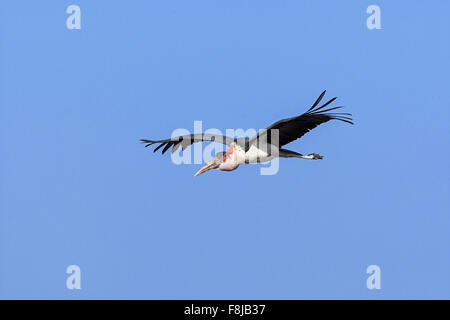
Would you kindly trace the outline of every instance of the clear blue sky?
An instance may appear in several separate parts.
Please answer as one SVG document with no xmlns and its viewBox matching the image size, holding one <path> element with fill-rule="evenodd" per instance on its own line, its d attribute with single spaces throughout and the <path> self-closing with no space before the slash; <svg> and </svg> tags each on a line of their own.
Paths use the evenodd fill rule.
<svg viewBox="0 0 450 320">
<path fill-rule="evenodd" d="M 450 298 L 450 136 L 449 132 L 450 106 L 449 76 L 450 70 L 450 1 L 258 1 L 254 0 L 202 1 L 9 1 L 1 1 L 0 75 L 1 187 L 0 298 L 117 299 L 343 299 Z M 354 115 L 355 127 L 337 122 L 324 124 L 288 147 L 302 153 L 318 152 L 325 155 L 325 160 L 281 159 L 279 174 L 261 177 L 258 165 L 242 166 L 232 173 L 212 172 L 193 178 L 200 165 L 173 165 L 169 155 L 154 154 L 137 142 L 141 138 L 167 138 L 175 128 L 193 129 L 193 120 L 202 120 L 204 128 L 262 128 L 277 120 L 304 112 L 324 88 Z M 66 267 L 73 264 L 81 266 L 82 290 L 66 289 Z M 381 290 L 366 289 L 366 267 L 373 264 L 381 267 Z M 81 30 L 66 29 L 67 7 L 73 3 L 81 7 Z M 368 30 L 366 8 L 373 3 L 381 6 L 381 30 Z"/>
</svg>

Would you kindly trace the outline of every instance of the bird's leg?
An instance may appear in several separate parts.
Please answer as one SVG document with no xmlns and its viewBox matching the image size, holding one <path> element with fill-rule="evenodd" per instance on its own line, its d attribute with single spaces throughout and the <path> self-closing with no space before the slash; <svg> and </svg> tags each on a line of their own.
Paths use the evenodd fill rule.
<svg viewBox="0 0 450 320">
<path fill-rule="evenodd" d="M 302 156 L 302 158 L 307 159 L 311 159 L 315 160 L 319 159 L 323 159 L 323 156 L 317 153 L 311 153 L 311 154 L 304 156 Z"/>
</svg>

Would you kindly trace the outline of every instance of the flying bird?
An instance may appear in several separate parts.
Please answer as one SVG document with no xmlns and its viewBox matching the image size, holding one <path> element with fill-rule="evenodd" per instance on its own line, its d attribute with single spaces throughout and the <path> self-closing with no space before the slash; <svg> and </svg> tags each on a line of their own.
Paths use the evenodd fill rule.
<svg viewBox="0 0 450 320">
<path fill-rule="evenodd" d="M 236 169 L 242 164 L 265 162 L 269 161 L 276 157 L 287 158 L 295 158 L 310 159 L 314 160 L 323 159 L 323 156 L 317 153 L 312 153 L 305 155 L 281 147 L 301 137 L 308 132 L 323 123 L 333 120 L 339 120 L 353 125 L 351 113 L 330 113 L 330 111 L 336 110 L 342 108 L 342 106 L 327 108 L 326 107 L 336 100 L 336 96 L 320 106 L 319 105 L 326 92 L 324 90 L 311 107 L 304 113 L 298 116 L 280 120 L 274 123 L 251 138 L 247 137 L 240 138 L 204 133 L 184 135 L 162 140 L 155 140 L 141 139 L 141 143 L 145 143 L 145 148 L 154 144 L 159 144 L 154 150 L 154 152 L 163 147 L 162 154 L 164 154 L 171 146 L 173 154 L 181 145 L 182 151 L 194 143 L 205 141 L 222 143 L 228 146 L 227 152 L 219 152 L 194 175 L 196 176 L 212 169 L 217 169 L 223 171 L 231 171 Z"/>
</svg>

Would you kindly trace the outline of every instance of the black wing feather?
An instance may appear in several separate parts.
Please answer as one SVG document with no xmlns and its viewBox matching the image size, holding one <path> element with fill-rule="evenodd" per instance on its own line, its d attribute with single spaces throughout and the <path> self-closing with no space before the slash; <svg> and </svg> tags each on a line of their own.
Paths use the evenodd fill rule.
<svg viewBox="0 0 450 320">
<path fill-rule="evenodd" d="M 204 133 L 202 134 L 192 134 L 165 139 L 161 140 L 155 140 L 141 139 L 140 142 L 145 143 L 145 147 L 151 146 L 155 144 L 160 144 L 154 149 L 153 153 L 157 151 L 161 148 L 164 147 L 162 150 L 162 155 L 173 145 L 172 152 L 174 152 L 181 146 L 183 151 L 188 147 L 194 143 L 205 141 L 215 142 L 222 143 L 229 146 L 233 142 L 239 142 L 238 140 L 230 137 L 220 135 L 208 134 Z"/>
<path fill-rule="evenodd" d="M 160 144 L 154 149 L 154 153 L 163 147 L 162 155 L 173 145 L 172 153 L 180 147 L 184 150 L 194 143 L 204 141 L 217 142 L 229 145 L 233 142 L 235 142 L 247 151 L 250 145 L 256 142 L 264 136 L 268 137 L 267 142 L 274 143 L 270 141 L 272 134 L 266 135 L 273 130 L 278 130 L 279 142 L 280 147 L 302 137 L 306 133 L 323 123 L 333 120 L 339 120 L 353 125 L 351 113 L 326 113 L 343 107 L 341 106 L 323 109 L 336 100 L 336 96 L 320 106 L 317 107 L 327 91 L 323 91 L 308 111 L 299 116 L 285 119 L 275 122 L 259 134 L 251 138 L 234 138 L 220 135 L 206 134 L 192 134 L 161 140 L 153 140 L 141 139 L 141 143 L 145 143 L 145 148 L 155 144 Z"/>
<path fill-rule="evenodd" d="M 271 125 L 260 135 L 255 136 L 250 142 L 251 143 L 263 137 L 262 134 L 266 135 L 269 131 L 269 142 L 272 135 L 270 131 L 273 130 L 278 130 L 279 142 L 279 146 L 282 146 L 302 137 L 306 133 L 323 123 L 333 120 L 339 120 L 351 124 L 353 124 L 350 113 L 326 113 L 326 112 L 342 108 L 342 106 L 329 108 L 329 109 L 322 110 L 337 99 L 336 97 L 331 99 L 322 105 L 318 107 L 317 106 L 320 102 L 327 91 L 323 91 L 316 101 L 308 110 L 308 111 L 299 116 L 294 117 L 281 120 L 276 122 Z M 266 139 L 265 135 L 264 139 Z"/>
</svg>

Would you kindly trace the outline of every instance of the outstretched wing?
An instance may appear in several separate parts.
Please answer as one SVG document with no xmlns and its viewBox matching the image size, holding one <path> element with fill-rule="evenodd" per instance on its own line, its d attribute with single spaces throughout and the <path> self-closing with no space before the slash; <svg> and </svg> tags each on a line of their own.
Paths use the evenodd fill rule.
<svg viewBox="0 0 450 320">
<path fill-rule="evenodd" d="M 146 144 L 145 147 L 148 147 L 154 144 L 160 144 L 154 149 L 153 153 L 164 146 L 162 153 L 163 154 L 173 145 L 172 152 L 174 152 L 181 146 L 183 151 L 188 147 L 194 143 L 199 142 L 206 141 L 222 143 L 226 145 L 229 145 L 237 140 L 231 137 L 214 134 L 199 133 L 201 134 L 192 134 L 181 136 L 173 137 L 168 139 L 160 140 L 153 140 L 141 139 L 140 141 Z"/>
<path fill-rule="evenodd" d="M 327 91 L 323 91 L 316 101 L 308 110 L 308 111 L 299 116 L 284 119 L 274 123 L 259 134 L 251 139 L 249 143 L 251 144 L 259 142 L 260 139 L 266 139 L 270 143 L 271 137 L 275 135 L 270 130 L 278 130 L 279 146 L 285 145 L 301 137 L 308 132 L 321 124 L 331 120 L 339 120 L 353 125 L 351 114 L 347 113 L 328 113 L 331 111 L 342 108 L 342 106 L 340 106 L 324 109 L 334 101 L 335 101 L 336 97 L 332 98 L 321 106 L 317 107 Z M 268 131 L 270 134 L 267 136 Z"/>
</svg>

